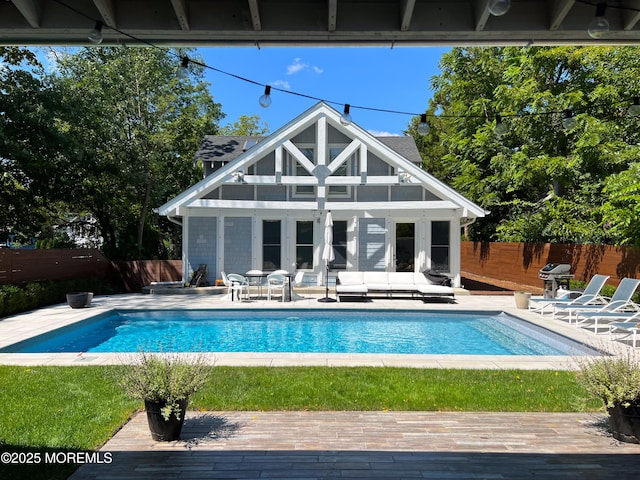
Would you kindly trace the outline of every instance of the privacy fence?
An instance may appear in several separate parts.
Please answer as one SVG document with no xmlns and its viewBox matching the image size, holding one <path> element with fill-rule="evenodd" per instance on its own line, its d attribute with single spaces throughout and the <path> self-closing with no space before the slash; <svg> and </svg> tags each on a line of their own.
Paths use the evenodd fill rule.
<svg viewBox="0 0 640 480">
<path fill-rule="evenodd" d="M 0 285 L 7 284 L 20 285 L 32 282 L 51 280 L 67 280 L 86 277 L 99 278 L 120 285 L 125 292 L 140 292 L 143 286 L 147 285 L 154 281 L 172 281 L 181 280 L 182 261 L 162 261 L 158 260 L 142 261 L 126 261 L 112 262 L 103 255 L 101 251 L 94 249 L 57 249 L 35 250 L 18 250 L 2 248 L 0 252 Z"/>
<path fill-rule="evenodd" d="M 539 270 L 548 263 L 563 263 L 572 265 L 571 272 L 575 275 L 575 279 L 587 281 L 595 274 L 603 274 L 611 277 L 607 283 L 616 286 L 623 277 L 638 277 L 640 273 L 640 249 L 632 247 L 617 247 L 600 245 L 550 244 L 526 243 L 462 242 L 461 253 L 462 276 L 510 289 L 528 286 L 536 293 L 542 292 L 542 281 L 538 276 Z"/>
<path fill-rule="evenodd" d="M 539 270 L 548 263 L 569 263 L 577 280 L 586 280 L 596 273 L 610 275 L 609 284 L 617 285 L 623 277 L 640 277 L 640 249 L 631 247 L 618 247 L 594 245 L 513 243 L 461 242 L 461 262 L 463 277 L 510 289 L 529 287 L 535 292 L 542 292 L 542 282 L 538 277 Z M 62 280 L 86 277 L 96 277 L 120 284 L 125 292 L 140 292 L 142 287 L 154 281 L 181 281 L 182 264 L 181 260 L 165 261 L 156 260 L 111 262 L 97 249 L 83 249 L 21 250 L 0 249 L 0 284 L 11 284 L 18 285 L 41 280 Z"/>
</svg>

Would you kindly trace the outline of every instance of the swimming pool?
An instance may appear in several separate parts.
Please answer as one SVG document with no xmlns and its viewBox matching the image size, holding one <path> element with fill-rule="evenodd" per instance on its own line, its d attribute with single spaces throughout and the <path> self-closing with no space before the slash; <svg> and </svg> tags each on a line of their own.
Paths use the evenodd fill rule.
<svg viewBox="0 0 640 480">
<path fill-rule="evenodd" d="M 295 309 L 280 310 L 268 309 L 217 310 L 122 310 L 109 312 L 1 349 L 2 353 L 122 352 L 145 351 L 263 352 L 331 353 L 454 354 L 495 355 L 570 355 L 589 351 L 582 344 L 502 312 L 453 312 L 414 310 L 337 310 L 327 311 Z"/>
</svg>

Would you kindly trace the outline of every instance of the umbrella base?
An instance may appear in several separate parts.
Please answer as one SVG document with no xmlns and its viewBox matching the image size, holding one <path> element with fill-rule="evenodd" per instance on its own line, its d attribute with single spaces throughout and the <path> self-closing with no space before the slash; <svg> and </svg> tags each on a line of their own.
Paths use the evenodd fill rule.
<svg viewBox="0 0 640 480">
<path fill-rule="evenodd" d="M 318 302 L 328 303 L 331 302 L 337 302 L 337 300 L 333 298 L 328 297 L 324 297 L 319 299 L 318 298 Z"/>
</svg>

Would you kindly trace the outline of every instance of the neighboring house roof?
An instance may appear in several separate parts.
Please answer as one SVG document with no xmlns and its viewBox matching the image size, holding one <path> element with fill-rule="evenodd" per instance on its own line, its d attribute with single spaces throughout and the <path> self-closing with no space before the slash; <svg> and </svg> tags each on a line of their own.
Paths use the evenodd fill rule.
<svg viewBox="0 0 640 480">
<path fill-rule="evenodd" d="M 482 217 L 488 212 L 422 169 L 419 152 L 412 137 L 375 137 L 354 123 L 345 126 L 340 123 L 341 113 L 323 102 L 319 102 L 274 132 L 246 150 L 242 148 L 247 137 L 229 137 L 215 145 L 222 137 L 211 136 L 204 141 L 195 158 L 213 161 L 219 159 L 224 164 L 202 180 L 157 209 L 161 215 L 177 216 L 206 214 L 205 209 L 213 209 L 251 212 L 257 210 L 282 211 L 335 209 L 348 211 L 359 210 L 371 213 L 394 210 L 399 212 L 426 215 L 431 211 L 450 217 L 471 218 Z M 267 200 L 241 200 L 228 197 L 211 198 L 207 196 L 220 187 L 241 186 L 245 184 L 262 185 L 318 185 L 316 201 L 307 199 Z M 342 201 L 327 196 L 328 185 L 346 185 L 358 186 L 419 186 L 429 193 L 422 201 Z M 319 154 L 316 165 L 305 157 L 292 140 L 313 127 L 318 137 L 323 136 L 328 143 L 328 130 L 336 131 L 349 143 L 334 160 L 327 160 L 326 150 L 328 144 L 317 140 L 319 149 L 325 150 L 325 155 Z M 360 171 L 351 177 L 339 176 L 336 171 L 350 157 L 359 151 Z M 276 159 L 274 173 L 250 174 L 248 168 L 269 156 Z M 367 159 L 370 154 L 388 164 L 392 173 L 369 173 Z M 288 154 L 306 173 L 302 177 L 283 170 L 283 157 Z M 260 137 L 249 137 L 256 140 Z"/>
</svg>

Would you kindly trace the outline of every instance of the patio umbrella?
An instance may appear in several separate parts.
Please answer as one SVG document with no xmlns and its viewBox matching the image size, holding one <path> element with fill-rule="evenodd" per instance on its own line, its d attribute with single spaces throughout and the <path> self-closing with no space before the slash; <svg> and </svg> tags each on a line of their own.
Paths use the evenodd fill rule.
<svg viewBox="0 0 640 480">
<path fill-rule="evenodd" d="M 325 283 L 326 287 L 325 292 L 325 297 L 317 300 L 321 302 L 334 302 L 337 300 L 328 297 L 329 286 L 328 282 L 329 268 L 330 263 L 335 260 L 335 256 L 333 246 L 333 222 L 331 212 L 327 210 L 324 226 L 324 245 L 322 255 L 322 260 L 324 260 L 326 265 L 326 274 Z"/>
</svg>

